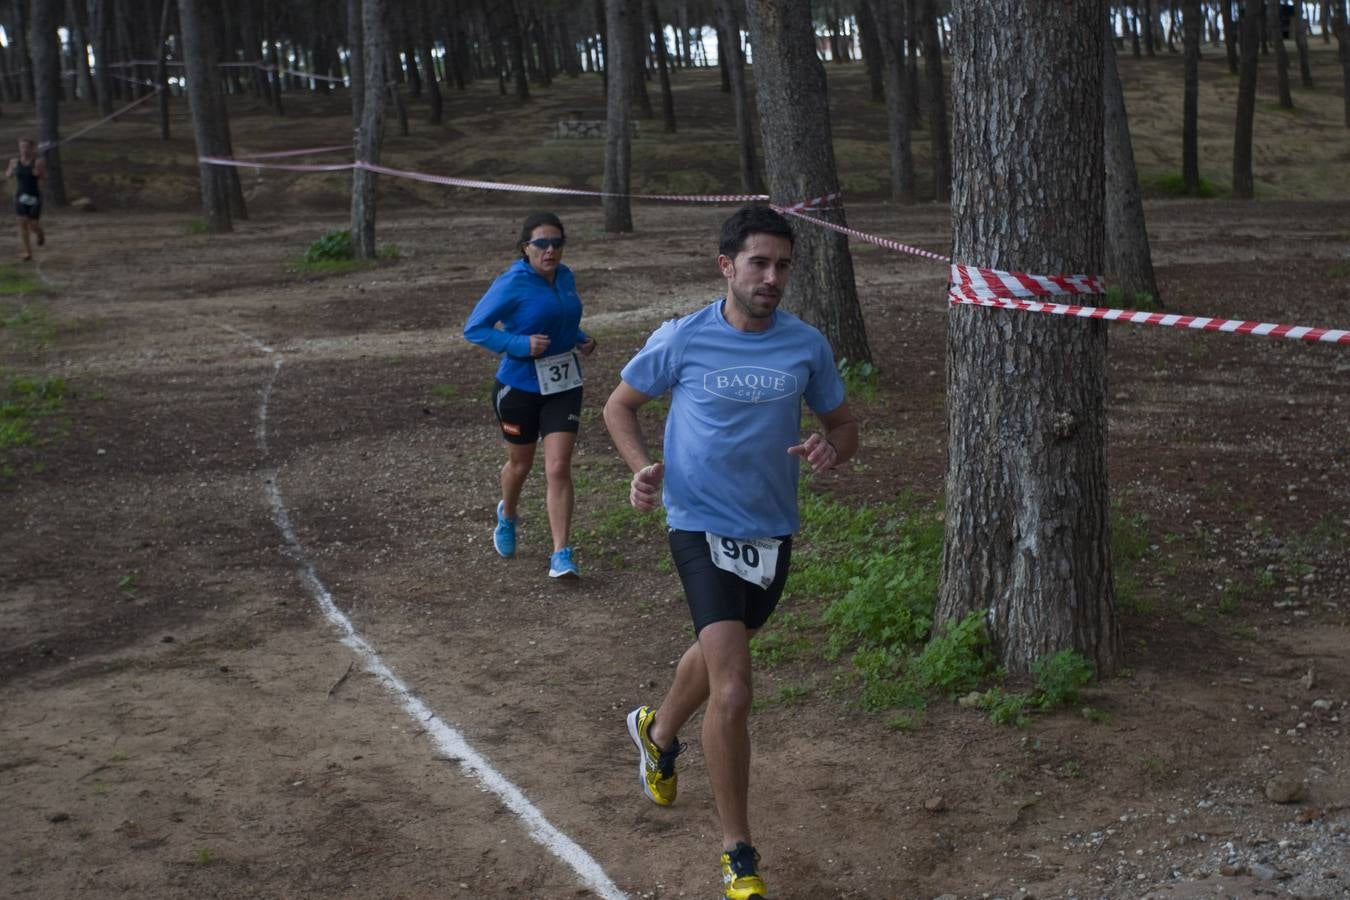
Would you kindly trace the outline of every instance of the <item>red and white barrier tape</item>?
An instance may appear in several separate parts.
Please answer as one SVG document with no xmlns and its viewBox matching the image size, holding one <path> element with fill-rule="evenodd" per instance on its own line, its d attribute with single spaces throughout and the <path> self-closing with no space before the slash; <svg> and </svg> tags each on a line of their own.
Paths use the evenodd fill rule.
<svg viewBox="0 0 1350 900">
<path fill-rule="evenodd" d="M 38 149 L 42 152 L 65 144 L 124 114 L 134 108 L 157 96 L 159 89 L 156 85 L 155 90 L 117 110 L 111 114 L 54 143 L 40 143 Z"/>
<path fill-rule="evenodd" d="M 950 258 L 927 250 L 876 236 L 834 223 L 802 214 L 798 207 L 773 207 L 781 213 L 791 215 L 816 225 L 892 250 L 942 262 L 948 262 Z"/>
<path fill-rule="evenodd" d="M 1029 300 L 1027 297 L 1100 294 L 1106 291 L 1100 278 L 1095 276 L 1039 276 L 970 267 L 953 264 L 949 294 L 950 305 L 973 305 L 1068 316 L 1219 332 L 1259 335 L 1328 343 L 1350 344 L 1350 331 L 1241 320 L 1149 312 Z"/>
<path fill-rule="evenodd" d="M 277 158 L 326 154 L 341 151 L 351 152 L 351 145 L 332 146 L 247 154 L 236 154 L 234 158 L 240 160 Z"/>
</svg>

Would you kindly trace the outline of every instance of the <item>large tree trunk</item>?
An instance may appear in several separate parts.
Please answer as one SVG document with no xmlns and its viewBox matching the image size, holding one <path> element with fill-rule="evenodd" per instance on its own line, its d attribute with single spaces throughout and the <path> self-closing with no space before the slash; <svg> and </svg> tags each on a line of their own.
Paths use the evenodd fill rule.
<svg viewBox="0 0 1350 900">
<path fill-rule="evenodd" d="M 1115 47 L 1108 37 L 1103 46 L 1104 150 L 1106 189 L 1104 198 L 1106 273 L 1114 277 L 1131 306 L 1136 305 L 1138 295 L 1145 294 L 1160 302 L 1154 271 L 1125 104 L 1118 73 Z M 1112 25 L 1107 21 L 1108 36 Z"/>
<path fill-rule="evenodd" d="M 42 188 L 46 199 L 52 206 L 63 207 L 67 202 L 60 159 L 59 140 L 59 110 L 61 66 L 56 12 L 50 0 L 32 0 L 31 17 L 31 43 L 34 87 L 39 124 L 39 145 L 48 171 Z"/>
<path fill-rule="evenodd" d="M 884 102 L 885 94 L 882 65 L 883 58 L 877 22 L 872 10 L 872 2 L 862 0 L 858 4 L 857 21 L 863 59 L 868 77 L 869 89 L 869 99 L 873 102 Z"/>
<path fill-rule="evenodd" d="M 387 38 L 384 29 L 384 0 L 362 0 L 362 40 L 364 77 L 361 122 L 354 135 L 354 149 L 357 160 L 376 165 L 380 162 L 385 106 L 385 46 Z M 353 173 L 351 216 L 350 228 L 355 255 L 363 260 L 376 258 L 376 190 L 378 174 L 358 167 Z"/>
<path fill-rule="evenodd" d="M 946 89 L 939 36 L 938 9 L 937 0 L 924 0 L 918 24 L 922 34 L 922 46 L 925 64 L 925 79 L 928 97 L 928 114 L 930 142 L 933 161 L 934 193 L 935 201 L 944 202 L 949 198 L 951 181 L 951 160 L 950 137 L 947 119 Z"/>
<path fill-rule="evenodd" d="M 898 204 L 913 204 L 916 199 L 915 173 L 912 149 L 910 113 L 905 88 L 906 74 L 904 58 L 904 43 L 900 28 L 902 18 L 886 0 L 864 0 L 877 25 L 884 93 L 887 113 L 889 162 L 891 181 L 891 199 Z"/>
<path fill-rule="evenodd" d="M 1184 54 L 1182 180 L 1186 193 L 1193 196 L 1198 193 L 1200 180 L 1198 157 L 1198 76 L 1202 22 L 1200 0 L 1183 0 L 1183 38 Z"/>
<path fill-rule="evenodd" d="M 1111 573 L 1106 456 L 1106 323 L 974 306 L 956 306 L 950 310 L 948 330 L 948 448 L 944 555 L 936 623 L 946 627 L 974 612 L 984 619 L 996 656 L 1009 672 L 1026 673 L 1033 662 L 1063 649 L 1073 649 L 1095 663 L 1099 675 L 1111 674 L 1119 665 L 1121 648 Z M 953 5 L 954 121 L 979 126 L 957 128 L 954 142 L 953 259 L 974 265 L 1044 274 L 1100 272 L 1103 261 L 1103 3 L 1091 0 L 1059 5 L 1051 16 L 1034 0 L 958 0 Z"/>
<path fill-rule="evenodd" d="M 1280 107 L 1292 110 L 1294 104 L 1290 88 L 1289 69 L 1289 58 L 1282 34 L 1280 9 L 1282 0 L 1267 0 L 1266 30 L 1269 38 L 1274 44 L 1276 53 L 1278 92 Z"/>
<path fill-rule="evenodd" d="M 203 4 L 208 0 L 178 0 L 180 25 L 188 93 L 197 153 L 199 157 L 223 157 L 231 155 L 228 143 L 222 145 L 218 123 L 214 120 L 218 110 L 215 95 L 220 89 L 216 71 L 216 57 L 211 29 L 203 14 Z M 216 233 L 232 231 L 232 205 L 226 180 L 222 175 L 226 168 L 201 162 L 199 168 L 204 224 L 208 232 Z"/>
<path fill-rule="evenodd" d="M 756 159 L 751 105 L 739 39 L 741 24 L 737 11 L 740 0 L 718 0 L 717 9 L 722 33 L 726 35 L 726 70 L 729 80 L 738 144 L 738 155 L 742 189 L 745 193 L 762 194 L 764 189 Z"/>
<path fill-rule="evenodd" d="M 1155 34 L 1154 30 L 1155 18 L 1153 0 L 1143 0 L 1142 7 L 1142 14 L 1140 20 L 1140 29 L 1143 36 L 1145 52 L 1147 56 L 1151 57 L 1155 56 Z"/>
<path fill-rule="evenodd" d="M 1240 66 L 1235 125 L 1232 184 L 1234 196 L 1248 200 L 1254 196 L 1254 185 L 1252 160 L 1259 43 L 1261 23 L 1259 13 L 1260 0 L 1246 0 L 1241 14 L 1240 31 Z"/>
<path fill-rule="evenodd" d="M 605 0 L 605 72 L 608 86 L 604 167 L 603 177 L 605 230 L 611 233 L 631 232 L 633 227 L 629 194 L 630 186 L 631 142 L 629 131 L 629 110 L 632 81 L 629 68 L 633 65 L 630 16 L 631 8 L 630 0 Z"/>
<path fill-rule="evenodd" d="M 654 117 L 654 110 L 646 84 L 646 65 L 648 40 L 646 30 L 644 26 L 641 0 L 630 0 L 628 8 L 630 49 L 631 47 L 630 72 L 632 99 L 637 111 L 637 116 L 642 119 L 650 119 Z"/>
<path fill-rule="evenodd" d="M 751 0 L 747 3 L 756 77 L 756 93 L 770 194 L 775 205 L 787 206 L 838 191 L 838 179 L 832 143 L 824 69 L 817 55 L 809 0 Z M 784 299 L 791 311 L 820 328 L 839 356 L 858 363 L 872 360 L 858 298 L 847 238 L 838 232 L 803 223 L 795 229 L 793 285 Z M 812 214 L 840 226 L 847 226 L 842 203 L 837 202 Z"/>
</svg>

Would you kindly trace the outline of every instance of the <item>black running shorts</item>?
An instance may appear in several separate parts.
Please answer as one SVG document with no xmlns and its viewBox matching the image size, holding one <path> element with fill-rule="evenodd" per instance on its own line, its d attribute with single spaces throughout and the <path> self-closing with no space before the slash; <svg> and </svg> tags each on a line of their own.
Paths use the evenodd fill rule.
<svg viewBox="0 0 1350 900">
<path fill-rule="evenodd" d="M 526 445 L 536 443 L 541 436 L 556 432 L 578 433 L 579 429 L 583 387 L 579 387 L 552 395 L 544 395 L 508 386 L 497 380 L 494 385 L 493 405 L 504 439 L 510 443 Z"/>
<path fill-rule="evenodd" d="M 15 208 L 16 217 L 37 220 L 40 218 L 42 205 L 40 200 L 31 204 L 22 202 L 16 199 Z"/>
<path fill-rule="evenodd" d="M 774 580 L 767 588 L 763 588 L 717 566 L 713 563 L 705 532 L 670 529 L 668 535 L 673 561 L 681 579 L 697 635 L 706 625 L 719 621 L 733 620 L 743 622 L 748 629 L 757 629 L 763 626 L 775 608 L 782 594 L 790 565 L 792 536 L 780 537 L 779 555 Z"/>
</svg>

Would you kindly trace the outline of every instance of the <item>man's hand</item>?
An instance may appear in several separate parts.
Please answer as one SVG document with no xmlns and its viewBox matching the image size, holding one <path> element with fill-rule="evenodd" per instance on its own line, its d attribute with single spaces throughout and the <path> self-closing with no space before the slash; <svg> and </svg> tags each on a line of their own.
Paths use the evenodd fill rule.
<svg viewBox="0 0 1350 900">
<path fill-rule="evenodd" d="M 630 503 L 632 507 L 641 511 L 649 511 L 657 509 L 661 504 L 661 487 L 664 471 L 664 463 L 653 463 L 643 468 L 633 475 L 630 490 Z"/>
<path fill-rule="evenodd" d="M 822 435 L 818 433 L 812 433 L 803 443 L 787 448 L 790 454 L 803 458 L 811 467 L 814 473 L 819 474 L 834 468 L 838 461 L 838 454 L 835 447 Z"/>
<path fill-rule="evenodd" d="M 551 341 L 548 335 L 544 334 L 533 334 L 529 336 L 529 351 L 531 357 L 540 357 L 546 352 L 550 345 Z"/>
<path fill-rule="evenodd" d="M 595 339 L 588 336 L 585 341 L 577 344 L 577 349 L 584 355 L 590 356 L 595 350 L 597 345 Z"/>
</svg>

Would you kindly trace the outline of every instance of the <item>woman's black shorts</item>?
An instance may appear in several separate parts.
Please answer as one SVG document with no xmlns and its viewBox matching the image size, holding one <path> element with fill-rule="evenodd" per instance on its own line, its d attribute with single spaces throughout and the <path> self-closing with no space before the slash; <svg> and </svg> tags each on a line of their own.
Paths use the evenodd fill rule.
<svg viewBox="0 0 1350 900">
<path fill-rule="evenodd" d="M 510 443 L 526 445 L 536 443 L 541 436 L 556 432 L 578 433 L 579 429 L 583 387 L 579 387 L 551 395 L 544 395 L 505 385 L 496 380 L 493 395 L 493 405 L 504 439 Z"/>
<path fill-rule="evenodd" d="M 683 585 L 696 633 L 712 622 L 729 620 L 742 621 L 748 629 L 758 629 L 768 620 L 782 594 L 790 565 L 792 539 L 790 535 L 781 537 L 775 578 L 767 588 L 762 588 L 716 566 L 713 562 L 705 532 L 670 529 L 668 536 L 673 560 Z"/>
</svg>

